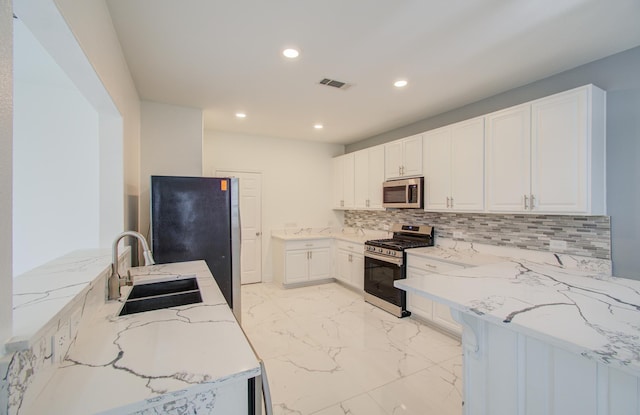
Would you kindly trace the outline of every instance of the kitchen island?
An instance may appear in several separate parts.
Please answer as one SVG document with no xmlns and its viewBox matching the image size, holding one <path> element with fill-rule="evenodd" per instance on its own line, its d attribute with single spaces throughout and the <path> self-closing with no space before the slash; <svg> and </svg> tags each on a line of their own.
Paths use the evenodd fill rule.
<svg viewBox="0 0 640 415">
<path fill-rule="evenodd" d="M 476 415 L 549 414 L 640 414 L 640 282 L 565 267 L 558 256 L 556 264 L 514 259 L 415 278 L 396 281 L 396 287 L 447 305 L 451 308 L 453 316 L 463 327 L 462 340 L 464 351 L 464 413 Z"/>
<path fill-rule="evenodd" d="M 106 302 L 90 316 L 83 316 L 69 349 L 51 369 L 50 373 L 39 375 L 20 395 L 19 405 L 10 406 L 9 413 L 22 414 L 149 414 L 174 413 L 249 414 L 249 399 L 252 379 L 260 376 L 261 372 L 258 360 L 204 261 L 189 262 L 131 268 L 134 284 L 183 278 L 191 276 L 196 277 L 203 302 L 132 314 L 117 316 L 124 303 L 119 301 Z M 130 287 L 122 287 L 122 298 L 126 300 Z M 25 374 L 16 371 L 16 382 Z"/>
</svg>

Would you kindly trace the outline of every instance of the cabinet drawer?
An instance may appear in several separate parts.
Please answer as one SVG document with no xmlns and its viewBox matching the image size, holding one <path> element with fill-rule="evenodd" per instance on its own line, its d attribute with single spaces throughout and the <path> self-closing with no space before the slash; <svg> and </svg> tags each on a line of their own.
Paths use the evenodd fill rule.
<svg viewBox="0 0 640 415">
<path fill-rule="evenodd" d="M 337 240 L 336 243 L 336 248 L 339 250 L 345 250 L 354 253 L 363 254 L 364 252 L 364 245 L 360 243 L 344 241 L 342 240 Z"/>
<path fill-rule="evenodd" d="M 412 268 L 416 268 L 420 270 L 425 271 L 429 273 L 439 273 L 448 271 L 453 270 L 466 268 L 462 265 L 453 264 L 432 259 L 429 259 L 419 256 L 408 254 L 407 257 L 407 266 Z"/>
<path fill-rule="evenodd" d="M 286 250 L 304 250 L 322 248 L 330 248 L 331 244 L 331 239 L 312 239 L 306 240 L 286 241 Z"/>
</svg>

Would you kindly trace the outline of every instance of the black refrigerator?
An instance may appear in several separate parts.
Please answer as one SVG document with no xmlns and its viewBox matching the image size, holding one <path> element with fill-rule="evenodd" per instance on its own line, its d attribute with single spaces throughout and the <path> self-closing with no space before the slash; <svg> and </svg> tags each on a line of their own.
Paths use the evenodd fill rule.
<svg viewBox="0 0 640 415">
<path fill-rule="evenodd" d="M 207 265 L 238 321 L 240 321 L 241 306 L 240 301 L 240 226 L 238 184 L 238 178 L 189 177 L 169 176 L 151 176 L 151 236 L 153 256 L 157 264 L 197 260 L 205 260 Z"/>
</svg>

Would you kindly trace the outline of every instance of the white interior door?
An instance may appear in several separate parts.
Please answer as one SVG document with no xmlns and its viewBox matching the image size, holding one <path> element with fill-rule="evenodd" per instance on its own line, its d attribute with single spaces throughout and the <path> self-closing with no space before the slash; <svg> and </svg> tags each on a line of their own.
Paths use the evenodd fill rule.
<svg viewBox="0 0 640 415">
<path fill-rule="evenodd" d="M 240 216 L 241 228 L 241 284 L 257 283 L 262 281 L 262 239 L 261 216 L 261 173 L 249 172 L 228 171 L 218 170 L 215 176 L 224 177 L 237 177 L 239 180 Z"/>
</svg>

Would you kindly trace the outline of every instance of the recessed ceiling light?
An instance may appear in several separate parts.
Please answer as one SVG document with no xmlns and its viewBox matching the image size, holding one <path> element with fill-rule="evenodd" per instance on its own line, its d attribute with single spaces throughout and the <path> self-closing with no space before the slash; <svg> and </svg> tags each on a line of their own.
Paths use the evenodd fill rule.
<svg viewBox="0 0 640 415">
<path fill-rule="evenodd" d="M 289 49 L 285 49 L 282 53 L 284 56 L 290 59 L 293 59 L 298 57 L 299 55 L 299 51 L 295 49 L 291 48 L 287 48 Z"/>
<path fill-rule="evenodd" d="M 244 113 L 239 112 L 234 115 L 238 118 L 246 118 L 247 115 Z"/>
<path fill-rule="evenodd" d="M 320 130 L 318 129 L 323 129 L 323 125 L 321 124 L 316 124 L 315 123 L 314 128 Z"/>
<path fill-rule="evenodd" d="M 409 83 L 405 80 L 399 80 L 395 82 L 394 81 L 394 86 L 400 88 L 404 87 Z"/>
</svg>

